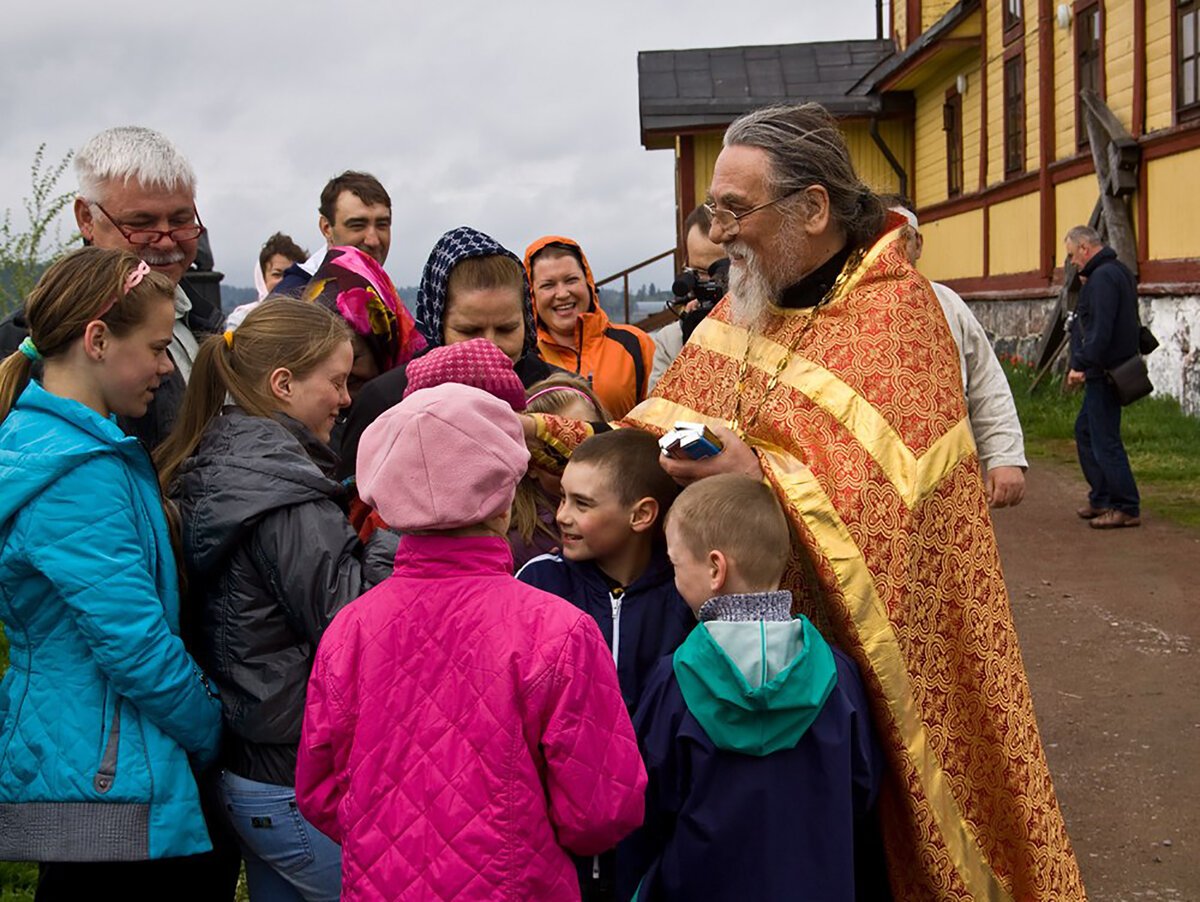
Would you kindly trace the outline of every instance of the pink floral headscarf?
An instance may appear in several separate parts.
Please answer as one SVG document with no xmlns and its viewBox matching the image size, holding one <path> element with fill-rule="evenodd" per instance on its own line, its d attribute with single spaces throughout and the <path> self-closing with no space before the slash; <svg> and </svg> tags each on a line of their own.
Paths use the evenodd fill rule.
<svg viewBox="0 0 1200 902">
<path fill-rule="evenodd" d="M 330 249 L 303 294 L 305 300 L 316 302 L 339 314 L 366 343 L 382 373 L 404 364 L 427 345 L 425 339 L 417 330 L 415 320 L 404 305 L 390 278 L 377 261 L 359 249 L 347 246 L 338 246 Z"/>
</svg>

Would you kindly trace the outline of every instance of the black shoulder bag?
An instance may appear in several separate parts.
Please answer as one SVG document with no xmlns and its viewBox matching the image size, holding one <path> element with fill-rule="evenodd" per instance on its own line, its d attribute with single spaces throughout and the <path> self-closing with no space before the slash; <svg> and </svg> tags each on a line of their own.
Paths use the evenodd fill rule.
<svg viewBox="0 0 1200 902">
<path fill-rule="evenodd" d="M 1114 367 L 1105 371 L 1106 378 L 1113 387 L 1121 405 L 1126 406 L 1152 393 L 1153 387 L 1149 377 L 1144 355 L 1151 353 L 1159 346 L 1159 342 L 1148 327 L 1141 324 L 1138 304 L 1135 291 L 1135 312 L 1138 317 L 1138 353 Z"/>
</svg>

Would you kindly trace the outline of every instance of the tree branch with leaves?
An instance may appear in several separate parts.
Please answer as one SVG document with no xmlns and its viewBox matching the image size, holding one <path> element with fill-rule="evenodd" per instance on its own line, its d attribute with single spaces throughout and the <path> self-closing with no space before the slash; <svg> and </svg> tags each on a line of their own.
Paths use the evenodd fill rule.
<svg viewBox="0 0 1200 902">
<path fill-rule="evenodd" d="M 31 194 L 22 200 L 27 219 L 27 228 L 20 230 L 14 225 L 11 208 L 6 208 L 0 223 L 0 315 L 6 315 L 21 304 L 47 265 L 78 242 L 80 234 L 73 230 L 68 237 L 63 238 L 60 214 L 73 203 L 75 191 L 59 193 L 58 184 L 73 156 L 73 151 L 68 151 L 56 164 L 48 165 L 46 161 L 46 145 L 44 141 L 37 149 L 30 169 L 31 181 Z"/>
</svg>

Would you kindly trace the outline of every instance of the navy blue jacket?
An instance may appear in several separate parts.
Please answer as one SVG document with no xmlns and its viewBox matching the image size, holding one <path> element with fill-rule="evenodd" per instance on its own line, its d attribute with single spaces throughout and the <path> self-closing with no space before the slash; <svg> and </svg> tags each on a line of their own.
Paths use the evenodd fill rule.
<svg viewBox="0 0 1200 902">
<path fill-rule="evenodd" d="M 872 732 L 866 698 L 857 668 L 845 654 L 832 648 L 837 682 L 802 735 L 746 752 L 723 748 L 711 738 L 687 704 L 672 658 L 662 660 L 649 680 L 634 720 L 649 778 L 644 826 L 621 845 L 618 862 L 618 898 L 625 900 L 638 888 L 636 900 L 755 900 L 761 902 L 888 900 L 890 896 L 874 807 L 885 764 Z M 771 708 L 771 700 L 761 697 L 788 679 L 786 670 L 760 691 L 739 683 L 750 698 L 739 720 L 752 744 L 771 731 L 756 731 L 751 711 Z M 707 666 L 705 679 L 720 680 Z M 698 638 L 695 633 L 684 646 L 691 648 Z"/>
<path fill-rule="evenodd" d="M 1136 279 L 1111 248 L 1104 247 L 1080 271 L 1086 280 L 1081 290 L 1071 329 L 1071 369 L 1082 371 L 1089 380 L 1104 379 L 1104 372 L 1138 353 L 1139 320 L 1137 308 Z"/>
<path fill-rule="evenodd" d="M 647 569 L 634 583 L 615 595 L 594 561 L 573 562 L 558 555 L 545 555 L 532 559 L 517 574 L 517 579 L 568 600 L 594 618 L 614 655 L 623 698 L 631 714 L 635 709 L 651 670 L 662 657 L 673 652 L 696 624 L 696 619 L 675 588 L 673 568 L 663 549 L 657 547 Z M 618 625 L 617 639 L 614 643 L 614 624 Z"/>
</svg>

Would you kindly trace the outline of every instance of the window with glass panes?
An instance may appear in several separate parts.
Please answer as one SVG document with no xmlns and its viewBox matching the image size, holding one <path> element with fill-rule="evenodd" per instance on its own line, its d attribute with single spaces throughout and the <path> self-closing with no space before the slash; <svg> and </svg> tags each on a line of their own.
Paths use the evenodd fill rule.
<svg viewBox="0 0 1200 902">
<path fill-rule="evenodd" d="M 1093 90 L 1103 98 L 1104 94 L 1101 64 L 1103 49 L 1100 8 L 1098 3 L 1078 12 L 1075 19 L 1076 93 L 1076 115 L 1077 143 L 1081 146 L 1087 144 L 1089 139 L 1086 124 L 1086 109 L 1077 92 L 1086 89 Z"/>
<path fill-rule="evenodd" d="M 1182 113 L 1200 114 L 1200 2 L 1196 0 L 1180 0 L 1177 7 L 1176 25 L 1177 29 L 1176 43 L 1177 47 L 1177 90 L 1176 107 Z"/>
<path fill-rule="evenodd" d="M 1004 64 L 1004 156 L 1006 176 L 1022 172 L 1025 166 L 1024 127 L 1025 106 L 1024 101 L 1024 70 L 1022 57 L 1018 55 L 1006 60 Z"/>
<path fill-rule="evenodd" d="M 1022 4 L 1023 0 L 1003 0 L 1003 29 L 1007 31 L 1020 25 L 1022 21 Z"/>
<path fill-rule="evenodd" d="M 948 91 L 943 108 L 943 122 L 946 139 L 947 173 L 947 192 L 949 197 L 956 197 L 962 193 L 963 179 L 963 144 L 962 119 L 962 96 L 953 88 Z"/>
</svg>

